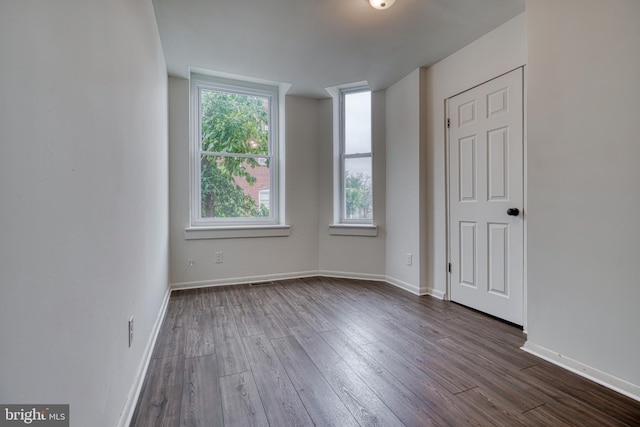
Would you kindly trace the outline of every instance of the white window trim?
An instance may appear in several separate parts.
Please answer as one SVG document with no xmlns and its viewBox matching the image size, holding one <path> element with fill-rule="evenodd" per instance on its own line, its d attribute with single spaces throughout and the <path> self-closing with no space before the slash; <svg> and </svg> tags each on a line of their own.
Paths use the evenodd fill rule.
<svg viewBox="0 0 640 427">
<path fill-rule="evenodd" d="M 280 173 L 280 146 L 282 142 L 279 130 L 282 126 L 280 113 L 284 107 L 283 97 L 290 86 L 286 85 L 277 86 L 192 73 L 190 83 L 191 105 L 190 166 L 190 226 L 185 229 L 185 238 L 213 238 L 236 237 L 260 237 L 265 236 L 265 230 L 271 226 L 276 236 L 283 235 L 281 230 L 286 229 L 288 234 L 288 226 L 284 226 L 284 218 L 280 194 L 283 189 Z M 221 218 L 213 219 L 201 217 L 200 149 L 201 145 L 200 136 L 200 90 L 203 88 L 270 98 L 269 122 L 270 166 L 270 177 L 271 201 L 270 218 Z M 222 233 L 211 233 L 206 231 L 219 229 Z M 246 229 L 248 233 L 232 231 Z M 197 235 L 211 237 L 192 237 Z"/>
<path fill-rule="evenodd" d="M 288 237 L 290 234 L 290 225 L 255 225 L 253 226 L 229 226 L 207 227 L 189 227 L 185 229 L 184 234 L 185 240 L 220 239 L 237 238 L 279 237 Z"/>
<path fill-rule="evenodd" d="M 378 233 L 378 229 L 376 225 L 372 224 L 329 224 L 329 234 L 339 236 L 362 236 L 377 237 Z"/>
<path fill-rule="evenodd" d="M 345 95 L 362 92 L 370 91 L 368 84 L 361 84 L 356 86 L 343 87 L 339 89 L 338 95 L 339 101 L 339 114 L 338 118 L 339 128 L 339 143 L 338 147 L 339 151 L 338 155 L 339 163 L 339 189 L 338 193 L 339 201 L 339 214 L 336 219 L 338 224 L 351 225 L 374 225 L 373 218 L 374 214 L 373 210 L 374 196 L 373 192 L 374 186 L 373 180 L 374 172 L 373 147 L 373 128 L 371 131 L 370 152 L 366 153 L 361 153 L 345 154 Z M 371 178 L 372 182 L 372 219 L 350 219 L 346 217 L 345 178 L 345 160 L 352 158 L 370 158 L 371 162 L 372 174 Z M 362 235 L 357 232 L 351 235 Z M 374 122 L 371 119 L 371 127 Z M 360 228 L 355 228 L 355 230 L 360 230 Z"/>
</svg>

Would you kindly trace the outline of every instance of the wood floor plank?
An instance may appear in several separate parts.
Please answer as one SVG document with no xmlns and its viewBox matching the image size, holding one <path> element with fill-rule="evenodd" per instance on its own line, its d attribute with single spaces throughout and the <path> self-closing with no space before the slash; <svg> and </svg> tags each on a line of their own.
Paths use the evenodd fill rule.
<svg viewBox="0 0 640 427">
<path fill-rule="evenodd" d="M 272 345 L 315 425 L 343 427 L 355 426 L 359 425 L 325 379 L 299 343 L 293 336 L 279 339 L 271 340 Z"/>
<path fill-rule="evenodd" d="M 506 325 L 501 322 L 494 322 L 494 327 L 478 326 L 478 322 L 471 321 L 467 318 L 456 317 L 445 319 L 436 317 L 419 310 L 409 309 L 405 305 L 403 310 L 392 313 L 393 317 L 399 319 L 405 327 L 422 336 L 429 338 L 443 338 L 454 337 L 468 344 L 475 346 L 477 350 L 488 352 L 493 356 L 500 355 L 517 369 L 522 369 L 539 363 L 539 359 L 525 352 L 513 352 L 514 345 L 519 348 L 523 345 L 526 337 L 519 329 Z M 503 331 L 503 327 L 507 327 L 515 335 L 509 334 L 507 338 Z M 493 333 L 495 328 L 497 332 Z"/>
<path fill-rule="evenodd" d="M 189 311 L 209 310 L 210 306 L 210 301 L 208 295 L 208 291 L 205 289 L 199 288 L 197 289 L 192 289 L 181 291 L 179 291 L 186 300 L 186 306 Z"/>
<path fill-rule="evenodd" d="M 387 304 L 386 311 L 394 320 L 400 322 L 402 325 L 416 333 L 430 340 L 437 340 L 443 338 L 451 337 L 451 329 L 444 324 L 435 322 L 434 319 L 423 312 L 418 311 L 414 311 L 407 309 L 406 305 Z"/>
<path fill-rule="evenodd" d="M 261 306 L 255 306 L 259 316 L 258 321 L 263 331 L 270 339 L 291 336 L 291 333 L 289 329 L 278 315 L 276 310 L 271 306 L 267 304 Z"/>
<path fill-rule="evenodd" d="M 374 392 L 396 415 L 405 425 L 415 426 L 428 425 L 444 425 L 448 424 L 441 415 L 434 410 L 425 402 L 419 398 L 373 358 L 339 331 L 327 331 L 319 334 L 346 362 L 350 366 L 357 372 L 360 377 Z"/>
<path fill-rule="evenodd" d="M 446 322 L 459 316 L 453 312 L 446 306 L 441 305 L 444 304 L 452 304 L 433 298 L 429 299 L 412 299 L 408 300 L 398 299 L 397 304 L 401 309 L 401 310 L 413 313 L 417 313 L 421 316 L 432 320 L 434 319 L 438 321 Z"/>
<path fill-rule="evenodd" d="M 481 336 L 470 329 L 451 327 L 452 334 L 449 338 L 453 341 L 483 355 L 497 363 L 514 370 L 519 370 L 539 364 L 541 360 L 530 354 L 525 352 L 513 352 L 514 344 L 495 340 L 486 334 Z M 515 347 L 521 347 L 524 343 L 524 335 L 522 341 L 515 343 Z M 470 328 L 469 324 L 466 328 Z"/>
<path fill-rule="evenodd" d="M 209 300 L 209 307 L 221 306 L 226 304 L 226 298 L 224 292 L 224 287 L 211 287 L 204 289 L 206 298 Z"/>
<path fill-rule="evenodd" d="M 251 302 L 248 295 L 248 290 L 250 285 L 237 285 L 233 286 L 228 286 L 224 287 L 224 294 L 227 300 L 227 304 L 231 306 L 235 305 L 239 305 L 250 304 Z"/>
<path fill-rule="evenodd" d="M 264 334 L 265 332 L 262 327 L 260 321 L 260 314 L 263 310 L 259 307 L 252 304 L 245 304 L 243 305 L 234 305 L 229 307 L 236 322 L 236 325 L 240 336 L 250 336 Z"/>
<path fill-rule="evenodd" d="M 278 281 L 257 285 L 227 286 L 172 292 L 130 426 L 252 426 L 314 425 L 415 426 L 430 424 L 460 426 L 640 426 L 640 403 L 519 350 L 526 338 L 521 329 L 453 303 L 414 295 L 384 283 L 347 279 L 316 277 Z"/>
<path fill-rule="evenodd" d="M 546 396 L 538 390 L 529 387 L 516 377 L 521 371 L 513 372 L 506 367 L 500 365 L 500 360 L 494 362 L 473 351 L 473 349 L 456 343 L 451 339 L 447 338 L 438 342 L 442 349 L 460 356 L 460 363 L 458 367 L 471 375 L 476 375 L 481 386 L 491 397 L 495 401 L 499 401 L 505 407 L 516 413 L 522 413 L 546 403 Z"/>
<path fill-rule="evenodd" d="M 168 303 L 167 310 L 165 315 L 165 319 L 172 318 L 180 321 L 187 309 L 188 301 L 189 300 L 188 295 L 181 291 L 172 292 Z"/>
<path fill-rule="evenodd" d="M 452 319 L 455 323 L 457 322 L 462 323 L 466 326 L 473 326 L 477 330 L 481 330 L 483 335 L 498 337 L 507 342 L 516 344 L 523 341 L 522 329 L 501 321 L 479 312 L 457 304 L 451 303 L 451 311 L 457 315 Z"/>
<path fill-rule="evenodd" d="M 271 312 L 281 319 L 284 324 L 289 328 L 294 327 L 310 327 L 309 323 L 304 318 L 300 316 L 287 300 L 278 292 L 279 285 L 271 285 L 269 294 L 266 294 Z"/>
<path fill-rule="evenodd" d="M 336 329 L 336 326 L 331 323 L 317 307 L 316 305 L 307 303 L 308 301 L 300 297 L 299 290 L 294 289 L 290 286 L 279 288 L 277 291 L 282 297 L 288 301 L 291 306 L 295 309 L 297 314 L 301 317 L 317 332 L 318 332 Z"/>
<path fill-rule="evenodd" d="M 566 411 L 572 411 L 578 415 L 588 413 L 588 419 L 596 420 L 604 425 L 620 423 L 624 425 L 640 425 L 640 403 L 626 397 L 549 363 L 545 362 L 538 365 L 522 370 L 523 380 L 526 384 L 533 387 L 550 396 L 547 403 L 550 408 L 562 407 Z"/>
<path fill-rule="evenodd" d="M 355 307 L 356 300 L 339 288 L 340 282 L 338 279 L 328 278 L 323 278 L 314 282 L 314 288 L 313 290 L 330 304 L 345 313 L 357 311 Z"/>
<path fill-rule="evenodd" d="M 435 346 L 414 333 L 410 333 L 392 324 L 379 322 L 370 318 L 352 316 L 351 320 L 355 323 L 370 328 L 371 334 L 375 336 L 388 347 L 395 350 L 411 363 L 431 377 L 441 379 L 440 384 L 447 388 L 451 393 L 456 393 L 470 389 L 478 385 L 478 380 L 458 367 L 460 363 L 458 354 L 451 354 L 443 356 L 441 351 Z"/>
<path fill-rule="evenodd" d="M 314 331 L 310 329 L 297 328 L 292 331 L 296 339 L 350 412 L 361 425 L 372 426 L 402 426 L 403 424 L 400 420 L 374 392 L 369 388 L 352 368 L 348 366 L 340 356 Z"/>
<path fill-rule="evenodd" d="M 210 310 L 195 310 L 190 313 L 190 320 L 186 330 L 185 347 L 185 357 L 188 358 L 213 354 L 215 351 L 212 314 Z"/>
<path fill-rule="evenodd" d="M 183 312 L 181 308 L 177 309 L 165 317 L 159 332 L 156 346 L 153 353 L 152 358 L 163 358 L 184 355 L 186 336 L 186 323 L 189 316 L 188 312 Z M 175 304 L 174 307 L 176 307 L 180 304 Z"/>
<path fill-rule="evenodd" d="M 225 426 L 235 426 L 268 427 L 269 425 L 253 376 L 251 372 L 243 372 L 219 378 L 220 385 Z"/>
<path fill-rule="evenodd" d="M 250 285 L 247 290 L 247 296 L 250 302 L 249 304 L 262 306 L 268 303 L 268 295 L 272 292 L 271 287 L 271 283 L 266 284 L 258 284 Z"/>
<path fill-rule="evenodd" d="M 455 398 L 465 403 L 468 407 L 473 408 L 473 414 L 478 419 L 482 419 L 484 425 L 499 426 L 506 426 L 515 427 L 524 425 L 520 419 L 521 415 L 516 412 L 512 412 L 502 406 L 498 403 L 493 401 L 483 393 L 481 387 L 476 387 L 456 395 Z"/>
<path fill-rule="evenodd" d="M 247 360 L 237 327 L 230 308 L 223 306 L 217 306 L 212 308 L 213 316 L 213 327 L 215 346 L 219 372 L 220 376 L 224 376 L 250 370 L 249 364 Z"/>
<path fill-rule="evenodd" d="M 448 423 L 452 425 L 471 425 L 478 426 L 483 425 L 472 412 L 469 407 L 456 400 L 454 395 L 440 384 L 441 380 L 432 378 L 387 347 L 382 343 L 378 342 L 361 346 L 373 359 L 386 369 L 399 381 L 414 393 L 424 402 L 434 409 Z"/>
<path fill-rule="evenodd" d="M 274 351 L 266 335 L 260 335 L 249 337 L 243 337 L 242 341 L 244 345 L 265 412 L 270 424 L 274 426 L 312 426 L 313 424 L 302 402 Z"/>
<path fill-rule="evenodd" d="M 184 379 L 180 423 L 180 427 L 222 427 L 224 423 L 222 408 L 222 401 L 218 379 L 219 379 L 215 354 L 185 359 L 184 368 Z"/>
<path fill-rule="evenodd" d="M 326 318 L 330 319 L 333 325 L 347 335 L 351 339 L 358 344 L 364 344 L 377 341 L 378 340 L 365 329 L 351 322 L 345 314 L 326 301 L 320 296 L 311 291 L 311 287 L 307 286 L 306 287 L 302 287 L 301 294 L 313 302 L 317 308 Z"/>
<path fill-rule="evenodd" d="M 600 427 L 608 425 L 607 424 L 603 424 L 595 419 L 591 419 L 591 423 L 589 422 L 585 423 L 581 416 L 576 416 L 575 412 L 570 409 L 562 408 L 555 408 L 548 404 L 545 404 L 526 412 L 521 415 L 520 421 L 526 426 L 530 427 L 551 426 L 549 427 L 558 426 L 587 427 L 591 425 Z"/>
<path fill-rule="evenodd" d="M 153 374 L 144 388 L 144 392 L 140 397 L 134 418 L 130 425 L 134 427 L 161 426 L 179 426 L 183 389 L 184 367 L 184 355 L 170 357 L 151 359 L 148 371 Z"/>
<path fill-rule="evenodd" d="M 271 338 L 269 328 L 274 328 L 271 332 L 275 334 L 274 337 L 280 337 L 289 336 L 290 334 L 286 326 L 278 314 L 277 306 L 272 305 L 273 297 L 278 293 L 274 290 L 278 285 L 267 284 L 250 286 L 247 290 L 247 296 L 249 300 L 248 306 L 252 307 L 259 320 L 259 323 L 264 332 Z M 265 320 L 271 326 L 264 326 Z"/>
</svg>

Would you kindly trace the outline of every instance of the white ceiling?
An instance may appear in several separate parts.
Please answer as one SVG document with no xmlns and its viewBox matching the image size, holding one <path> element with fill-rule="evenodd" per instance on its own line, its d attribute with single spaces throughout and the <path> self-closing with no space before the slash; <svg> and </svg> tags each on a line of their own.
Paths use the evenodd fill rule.
<svg viewBox="0 0 640 427">
<path fill-rule="evenodd" d="M 366 0 L 153 0 L 169 75 L 188 77 L 189 67 L 193 67 L 292 84 L 289 94 L 321 98 L 329 96 L 323 88 L 367 80 L 373 90 L 386 88 L 421 66 L 428 66 L 442 59 L 525 10 L 525 0 L 398 0 L 389 10 L 374 10 Z"/>
</svg>

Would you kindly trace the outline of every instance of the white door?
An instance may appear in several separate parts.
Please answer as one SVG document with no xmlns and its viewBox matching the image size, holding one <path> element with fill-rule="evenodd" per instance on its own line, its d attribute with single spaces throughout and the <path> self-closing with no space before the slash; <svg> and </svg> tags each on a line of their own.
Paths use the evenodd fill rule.
<svg viewBox="0 0 640 427">
<path fill-rule="evenodd" d="M 524 231 L 523 220 L 523 70 L 520 68 L 449 99 L 447 104 L 449 140 L 449 227 L 451 300 L 519 325 L 523 324 L 524 301 L 523 278 Z"/>
</svg>

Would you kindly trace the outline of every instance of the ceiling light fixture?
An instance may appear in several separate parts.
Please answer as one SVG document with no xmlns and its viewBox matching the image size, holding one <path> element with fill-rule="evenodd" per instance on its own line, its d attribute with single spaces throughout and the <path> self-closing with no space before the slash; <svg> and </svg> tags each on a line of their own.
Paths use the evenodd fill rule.
<svg viewBox="0 0 640 427">
<path fill-rule="evenodd" d="M 369 2 L 373 8 L 381 10 L 386 9 L 392 6 L 395 2 L 395 0 L 369 0 Z"/>
</svg>

